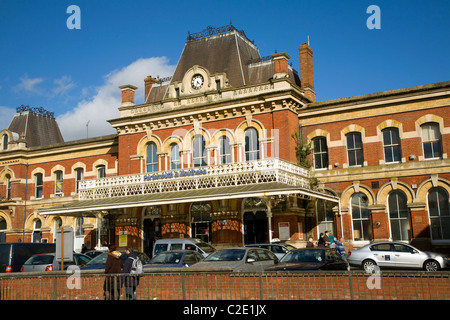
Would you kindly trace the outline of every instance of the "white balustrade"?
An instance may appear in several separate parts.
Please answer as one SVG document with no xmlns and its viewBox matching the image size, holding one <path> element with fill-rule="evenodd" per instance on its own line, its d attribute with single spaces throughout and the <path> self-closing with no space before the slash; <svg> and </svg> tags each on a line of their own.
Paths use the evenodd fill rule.
<svg viewBox="0 0 450 320">
<path fill-rule="evenodd" d="M 98 199 L 167 192 L 214 188 L 241 185 L 246 185 L 276 182 L 298 187 L 309 188 L 309 170 L 280 159 L 266 159 L 260 160 L 210 166 L 146 173 L 86 180 L 80 181 L 79 188 L 79 200 Z"/>
</svg>

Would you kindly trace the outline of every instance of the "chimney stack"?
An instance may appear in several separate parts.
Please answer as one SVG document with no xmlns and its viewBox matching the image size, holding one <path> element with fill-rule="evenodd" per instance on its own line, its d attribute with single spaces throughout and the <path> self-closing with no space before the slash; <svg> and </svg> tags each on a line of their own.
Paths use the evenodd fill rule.
<svg viewBox="0 0 450 320">
<path fill-rule="evenodd" d="M 290 58 L 289 54 L 282 52 L 284 53 L 280 53 L 272 54 L 271 57 L 273 58 L 274 64 L 274 79 L 288 76 L 288 61 Z"/>
<path fill-rule="evenodd" d="M 304 95 L 310 100 L 315 103 L 316 99 L 316 95 L 314 89 L 313 63 L 313 52 L 309 45 L 304 42 L 299 48 L 300 62 L 300 70 L 301 84 L 301 88 L 305 89 Z"/>
<path fill-rule="evenodd" d="M 153 84 L 159 83 L 158 82 L 158 80 L 149 76 L 148 77 L 144 79 L 145 87 L 145 91 L 144 102 L 147 102 L 148 96 Z"/>
<path fill-rule="evenodd" d="M 131 106 L 135 105 L 135 92 L 138 88 L 134 86 L 127 84 L 129 85 L 125 85 L 119 86 L 122 92 L 122 101 L 121 106 Z"/>
</svg>

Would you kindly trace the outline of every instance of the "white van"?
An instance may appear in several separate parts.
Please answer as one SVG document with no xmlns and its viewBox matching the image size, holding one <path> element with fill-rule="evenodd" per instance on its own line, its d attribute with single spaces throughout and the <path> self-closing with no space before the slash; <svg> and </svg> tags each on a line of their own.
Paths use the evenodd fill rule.
<svg viewBox="0 0 450 320">
<path fill-rule="evenodd" d="M 211 253 L 215 251 L 213 247 L 207 243 L 195 238 L 171 238 L 169 239 L 160 239 L 155 242 L 153 249 L 152 255 L 153 257 L 158 254 L 165 251 L 182 250 L 194 250 L 198 252 L 204 256 L 202 257 L 207 257 Z"/>
</svg>

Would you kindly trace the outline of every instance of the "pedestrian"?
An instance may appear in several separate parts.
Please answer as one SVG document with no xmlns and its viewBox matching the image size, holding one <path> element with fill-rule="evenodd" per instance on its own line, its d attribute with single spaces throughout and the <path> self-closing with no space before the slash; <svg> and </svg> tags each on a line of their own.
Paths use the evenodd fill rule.
<svg viewBox="0 0 450 320">
<path fill-rule="evenodd" d="M 325 244 L 324 233 L 320 233 L 319 239 L 318 242 L 318 247 L 325 247 Z"/>
<path fill-rule="evenodd" d="M 342 236 L 336 244 L 336 251 L 345 261 L 345 249 L 343 243 L 344 243 L 344 239 Z"/>
<path fill-rule="evenodd" d="M 126 298 L 128 300 L 136 300 L 136 289 L 139 284 L 139 276 L 136 274 L 135 274 L 124 277 L 124 282 Z M 131 274 L 134 260 L 139 259 L 136 253 L 132 249 L 127 247 L 125 252 L 127 256 L 125 261 L 123 265 L 123 274 Z"/>
<path fill-rule="evenodd" d="M 306 248 L 314 248 L 313 238 L 311 237 L 310 237 L 306 245 Z"/>
<path fill-rule="evenodd" d="M 82 246 L 81 253 L 84 254 L 86 253 L 88 249 L 87 248 L 85 244 L 83 242 Z"/>
<path fill-rule="evenodd" d="M 329 233 L 328 237 L 330 244 L 330 248 L 331 246 L 331 244 L 335 243 L 335 236 L 334 236 L 332 231 L 329 231 Z"/>
<path fill-rule="evenodd" d="M 119 275 L 122 271 L 122 265 L 121 252 L 117 251 L 115 245 L 110 245 L 108 249 L 108 254 L 106 262 L 105 270 L 105 274 L 110 274 L 105 277 L 104 285 L 103 287 L 105 296 L 105 300 L 120 300 L 120 288 L 121 280 Z"/>
<path fill-rule="evenodd" d="M 325 231 L 324 236 L 325 247 L 329 247 L 330 243 L 329 238 L 329 231 Z"/>
</svg>

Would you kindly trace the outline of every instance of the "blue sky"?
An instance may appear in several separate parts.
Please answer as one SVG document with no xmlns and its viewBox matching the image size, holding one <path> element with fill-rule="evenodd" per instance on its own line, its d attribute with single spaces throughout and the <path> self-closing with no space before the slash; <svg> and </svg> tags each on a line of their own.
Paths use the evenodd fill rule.
<svg viewBox="0 0 450 320">
<path fill-rule="evenodd" d="M 208 26 L 220 27 L 232 23 L 238 30 L 244 30 L 249 39 L 254 40 L 263 57 L 278 52 L 287 52 L 295 69 L 299 70 L 298 46 L 309 38 L 314 54 L 314 72 L 316 93 L 319 101 L 450 80 L 450 0 L 423 1 L 415 0 L 328 1 L 298 0 L 258 1 L 236 0 L 208 1 L 91 0 L 81 1 L 49 0 L 31 1 L 0 0 L 0 130 L 8 127 L 16 108 L 23 104 L 35 107 L 43 107 L 54 113 L 66 141 L 85 138 L 88 120 L 90 137 L 114 133 L 107 120 L 117 117 L 120 103 L 120 85 L 129 83 L 139 87 L 136 102 L 143 103 L 143 79 L 148 75 L 164 77 L 172 74 L 183 49 L 188 32 L 200 32 Z M 367 29 L 366 21 L 371 15 L 366 12 L 369 5 L 377 5 L 381 11 L 381 29 Z M 81 29 L 68 30 L 66 21 L 72 16 L 66 10 L 71 5 L 77 5 L 81 11 Z"/>
</svg>

